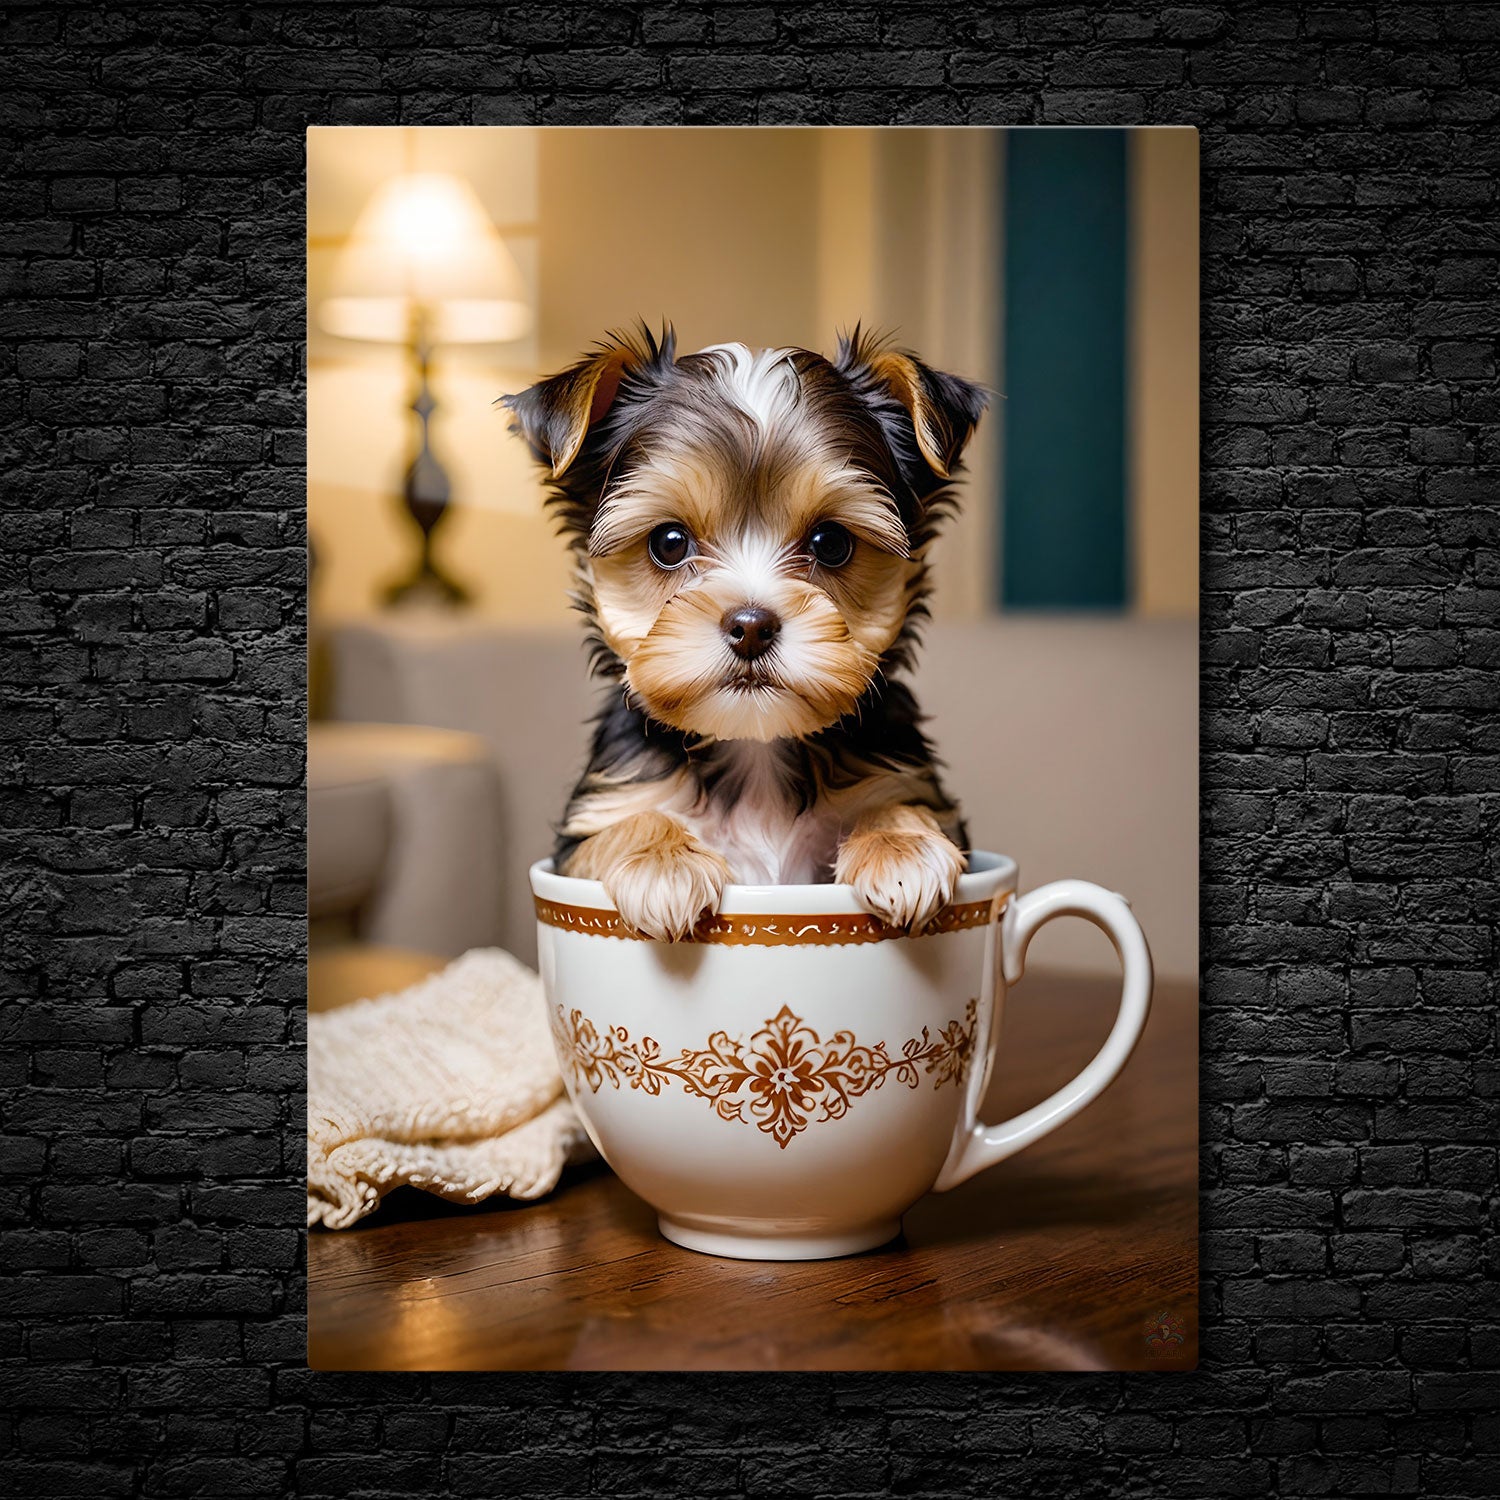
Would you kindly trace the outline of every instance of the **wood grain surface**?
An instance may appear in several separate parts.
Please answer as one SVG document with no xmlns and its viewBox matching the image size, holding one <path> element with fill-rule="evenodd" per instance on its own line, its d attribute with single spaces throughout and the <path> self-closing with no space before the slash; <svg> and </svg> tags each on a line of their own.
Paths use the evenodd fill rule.
<svg viewBox="0 0 1500 1500">
<path fill-rule="evenodd" d="M 323 1370 L 604 1369 L 968 1370 L 1193 1368 L 1197 1359 L 1197 994 L 1193 986 L 1161 984 L 1143 1040 L 1121 1077 L 1094 1105 L 1025 1152 L 945 1194 L 927 1196 L 906 1215 L 902 1240 L 857 1257 L 823 1262 L 765 1263 L 720 1260 L 678 1248 L 659 1237 L 652 1212 L 601 1165 L 574 1169 L 546 1201 L 461 1208 L 405 1188 L 354 1229 L 309 1233 L 309 1364 Z M 1033 973 L 1012 991 L 986 1117 L 1001 1120 L 1036 1102 L 1075 1074 L 1102 1041 L 1114 1017 L 1114 983 Z"/>
</svg>

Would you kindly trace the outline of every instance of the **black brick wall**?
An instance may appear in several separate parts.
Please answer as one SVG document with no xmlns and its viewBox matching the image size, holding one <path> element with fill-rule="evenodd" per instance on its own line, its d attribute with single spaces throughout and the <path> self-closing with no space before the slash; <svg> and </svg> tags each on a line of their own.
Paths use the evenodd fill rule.
<svg viewBox="0 0 1500 1500">
<path fill-rule="evenodd" d="M 1496 544 L 1500 6 L 1469 4 L 1186 4 L 1154 12 L 1087 5 L 719 4 L 701 6 L 81 5 L 20 3 L 0 9 L 0 226 L 4 711 L 3 1131 L 0 1135 L 0 1463 L 19 1494 L 821 1493 L 1262 1495 L 1491 1494 L 1500 1457 L 1500 1314 L 1494 1297 L 1497 1079 L 1493 1002 L 1500 572 Z M 301 131 L 307 123 L 415 122 L 1193 122 L 1201 127 L 1204 196 L 1204 1365 L 1196 1376 L 996 1378 L 326 1377 L 304 1371 L 300 1234 L 303 581 Z"/>
</svg>

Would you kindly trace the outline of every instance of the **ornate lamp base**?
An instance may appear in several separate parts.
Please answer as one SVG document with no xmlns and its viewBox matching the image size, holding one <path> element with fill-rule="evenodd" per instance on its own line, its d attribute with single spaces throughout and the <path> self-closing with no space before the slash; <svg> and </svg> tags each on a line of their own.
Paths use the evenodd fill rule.
<svg viewBox="0 0 1500 1500">
<path fill-rule="evenodd" d="M 442 573 L 431 560 L 428 539 L 424 537 L 423 551 L 417 569 L 407 577 L 389 585 L 383 590 L 382 597 L 387 606 L 412 606 L 427 605 L 447 608 L 464 606 L 471 601 L 472 596 L 469 590 L 455 580 Z"/>
<path fill-rule="evenodd" d="M 403 496 L 406 509 L 421 532 L 421 551 L 413 574 L 386 587 L 383 596 L 386 604 L 407 606 L 420 604 L 453 607 L 469 603 L 470 591 L 439 569 L 432 556 L 432 534 L 445 515 L 451 496 L 451 484 L 444 468 L 432 450 L 430 438 L 430 420 L 437 407 L 428 381 L 431 346 L 427 336 L 427 321 L 419 312 L 415 321 L 412 346 L 418 378 L 416 394 L 411 405 L 420 422 L 420 446 L 405 476 Z"/>
</svg>

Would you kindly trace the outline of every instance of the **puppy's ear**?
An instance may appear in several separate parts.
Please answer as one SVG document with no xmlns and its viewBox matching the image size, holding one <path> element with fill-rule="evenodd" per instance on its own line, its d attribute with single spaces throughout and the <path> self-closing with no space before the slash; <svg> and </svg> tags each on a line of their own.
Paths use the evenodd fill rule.
<svg viewBox="0 0 1500 1500">
<path fill-rule="evenodd" d="M 669 324 L 664 324 L 660 340 L 643 324 L 635 335 L 610 333 L 594 353 L 556 375 L 543 380 L 519 394 L 502 397 L 500 402 L 515 414 L 510 429 L 525 438 L 536 460 L 548 467 L 552 478 L 559 479 L 576 459 L 591 429 L 601 421 L 614 405 L 624 382 L 633 373 L 671 365 L 675 357 L 675 336 Z"/>
<path fill-rule="evenodd" d="M 887 350 L 855 328 L 854 334 L 841 339 L 835 366 L 858 383 L 872 388 L 897 402 L 909 417 L 916 446 L 923 460 L 939 479 L 949 479 L 990 399 L 986 391 L 965 379 L 935 370 L 909 352 Z"/>
<path fill-rule="evenodd" d="M 871 364 L 875 376 L 910 415 L 918 448 L 928 465 L 939 478 L 949 479 L 988 402 L 988 395 L 976 385 L 956 376 L 937 371 L 910 355 L 899 351 L 877 354 Z"/>
</svg>

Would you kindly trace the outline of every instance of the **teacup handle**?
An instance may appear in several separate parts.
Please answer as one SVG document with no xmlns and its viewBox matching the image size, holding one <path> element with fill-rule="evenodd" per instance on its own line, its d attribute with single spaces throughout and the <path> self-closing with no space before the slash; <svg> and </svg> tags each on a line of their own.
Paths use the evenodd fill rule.
<svg viewBox="0 0 1500 1500">
<path fill-rule="evenodd" d="M 980 1100 L 974 1098 L 964 1140 L 952 1151 L 935 1188 L 940 1191 L 956 1186 L 975 1174 L 1002 1161 L 1056 1128 L 1092 1102 L 1118 1075 L 1136 1046 L 1148 1017 L 1153 983 L 1153 966 L 1145 936 L 1124 898 L 1085 881 L 1064 880 L 1051 883 L 1010 901 L 1001 915 L 1000 933 L 1003 974 L 1007 986 L 1022 978 L 1028 943 L 1041 926 L 1059 916 L 1081 916 L 1107 933 L 1121 960 L 1124 980 L 1115 1024 L 1095 1057 L 1073 1080 L 1040 1103 L 1003 1123 L 986 1124 L 974 1118 Z"/>
</svg>

